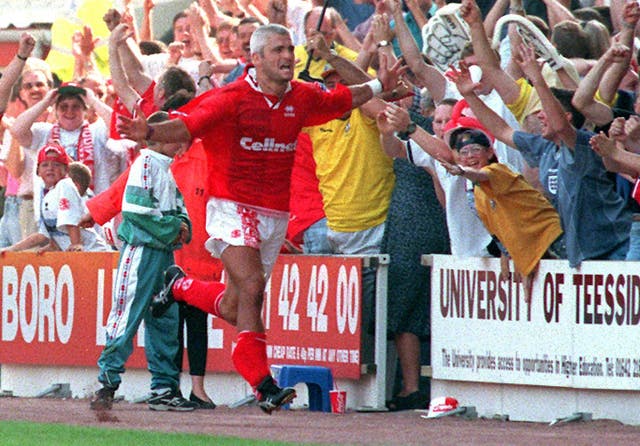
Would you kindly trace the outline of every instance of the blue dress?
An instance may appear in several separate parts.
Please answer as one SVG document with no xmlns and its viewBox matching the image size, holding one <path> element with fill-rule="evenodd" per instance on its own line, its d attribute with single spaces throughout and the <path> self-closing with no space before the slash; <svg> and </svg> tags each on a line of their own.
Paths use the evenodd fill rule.
<svg viewBox="0 0 640 446">
<path fill-rule="evenodd" d="M 396 181 L 389 208 L 381 251 L 390 255 L 388 282 L 388 335 L 411 332 L 424 340 L 430 334 L 430 269 L 421 265 L 422 254 L 439 253 L 444 254 L 449 253 L 449 240 L 444 211 L 437 200 L 432 178 L 423 168 L 415 166 L 404 159 L 395 159 L 394 166 Z"/>
</svg>

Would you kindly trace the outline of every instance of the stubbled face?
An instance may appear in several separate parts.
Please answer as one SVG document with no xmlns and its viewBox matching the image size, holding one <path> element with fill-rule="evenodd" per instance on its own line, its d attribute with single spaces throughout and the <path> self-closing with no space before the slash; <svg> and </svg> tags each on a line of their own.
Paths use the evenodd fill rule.
<svg viewBox="0 0 640 446">
<path fill-rule="evenodd" d="M 334 41 L 336 37 L 336 31 L 328 15 L 325 15 L 319 31 L 323 36 L 327 45 L 331 46 Z M 308 15 L 305 27 L 305 34 L 307 38 L 310 38 L 311 34 L 316 30 L 318 21 L 320 17 L 320 11 L 314 10 Z"/>
<path fill-rule="evenodd" d="M 80 99 L 74 97 L 70 97 L 62 100 L 57 103 L 55 108 L 58 121 L 60 127 L 68 131 L 72 131 L 78 129 L 82 124 L 85 118 L 85 110 L 84 105 Z"/>
<path fill-rule="evenodd" d="M 38 174 L 42 179 L 45 184 L 45 187 L 48 188 L 54 187 L 60 180 L 66 176 L 67 170 L 67 166 L 64 164 L 49 160 L 45 160 L 38 165 Z"/>
<path fill-rule="evenodd" d="M 293 79 L 295 58 L 294 55 L 294 48 L 290 36 L 276 34 L 272 34 L 267 38 L 267 42 L 263 49 L 262 54 L 258 53 L 253 53 L 252 58 L 253 62 L 257 70 L 270 80 L 279 83 L 288 82 Z"/>
<path fill-rule="evenodd" d="M 440 139 L 443 139 L 443 130 L 444 126 L 448 123 L 451 118 L 453 106 L 447 104 L 443 104 L 437 106 L 434 113 L 432 124 L 433 131 L 435 136 Z"/>
<path fill-rule="evenodd" d="M 490 160 L 493 156 L 493 149 L 485 147 L 479 144 L 469 144 L 457 151 L 457 156 L 461 165 L 465 167 L 469 167 L 479 169 L 488 165 Z"/>
<path fill-rule="evenodd" d="M 47 79 L 44 73 L 40 71 L 32 71 L 24 74 L 21 87 L 19 94 L 21 99 L 27 104 L 27 107 L 31 107 L 41 100 L 50 89 Z"/>
</svg>

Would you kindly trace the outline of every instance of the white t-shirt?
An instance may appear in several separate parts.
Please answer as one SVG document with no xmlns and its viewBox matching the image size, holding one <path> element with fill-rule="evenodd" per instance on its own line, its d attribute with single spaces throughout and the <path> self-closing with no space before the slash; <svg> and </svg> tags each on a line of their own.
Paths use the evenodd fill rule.
<svg viewBox="0 0 640 446">
<path fill-rule="evenodd" d="M 407 159 L 417 166 L 424 167 L 436 173 L 445 194 L 446 204 L 446 217 L 448 228 L 452 255 L 462 257 L 483 257 L 490 256 L 486 248 L 491 241 L 491 237 L 485 228 L 482 222 L 469 205 L 466 192 L 467 184 L 465 177 L 450 175 L 440 163 L 423 150 L 417 143 L 409 140 L 407 146 Z"/>
<path fill-rule="evenodd" d="M 159 77 L 169 66 L 169 53 L 166 52 L 149 55 L 143 55 L 141 58 L 141 62 L 145 73 L 153 79 L 157 81 Z M 186 57 L 181 57 L 178 62 L 177 66 L 187 72 L 192 78 L 197 85 L 199 78 L 199 66 L 202 61 L 203 60 L 195 57 L 188 58 Z"/>
<path fill-rule="evenodd" d="M 45 194 L 43 190 L 40 202 L 40 216 L 38 224 L 38 232 L 55 241 L 61 250 L 67 250 L 71 243 L 68 232 L 64 226 L 69 225 L 78 225 L 82 215 L 88 211 L 73 181 L 67 177 L 59 181 L 52 190 Z M 103 239 L 92 229 L 79 228 L 84 251 L 108 251 L 109 248 Z"/>
<path fill-rule="evenodd" d="M 126 167 L 126 154 L 114 152 L 107 148 L 108 134 L 108 126 L 99 118 L 98 120 L 88 126 L 92 136 L 94 165 L 93 180 L 95 191 L 99 193 L 108 188 L 111 184 Z M 37 176 L 36 168 L 37 164 L 36 160 L 38 151 L 49 139 L 53 124 L 44 122 L 35 122 L 31 128 L 33 137 L 31 146 L 25 152 L 25 159 L 30 158 L 25 167 L 25 172 L 29 167 L 33 177 Z M 73 131 L 68 131 L 61 128 L 60 133 L 61 143 L 67 153 L 73 160 L 77 160 L 77 146 L 81 129 L 81 127 Z"/>
</svg>

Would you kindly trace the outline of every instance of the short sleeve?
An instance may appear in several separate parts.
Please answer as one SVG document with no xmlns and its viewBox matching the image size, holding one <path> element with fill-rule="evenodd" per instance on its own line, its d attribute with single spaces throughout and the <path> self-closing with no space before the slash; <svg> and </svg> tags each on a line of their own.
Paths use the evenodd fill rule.
<svg viewBox="0 0 640 446">
<path fill-rule="evenodd" d="M 57 186 L 59 188 L 57 218 L 57 224 L 58 228 L 67 225 L 77 226 L 84 212 L 84 204 L 74 183 L 68 178 L 60 181 Z"/>
</svg>

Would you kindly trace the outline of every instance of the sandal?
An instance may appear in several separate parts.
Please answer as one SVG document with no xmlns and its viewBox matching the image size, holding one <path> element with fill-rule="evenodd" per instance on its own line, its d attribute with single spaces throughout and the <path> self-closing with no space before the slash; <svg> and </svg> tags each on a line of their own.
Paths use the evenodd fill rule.
<svg viewBox="0 0 640 446">
<path fill-rule="evenodd" d="M 418 409 L 423 409 L 427 408 L 427 399 L 418 390 L 406 396 L 396 396 L 392 399 L 386 403 L 386 408 L 387 407 L 389 411 L 398 411 Z"/>
</svg>

